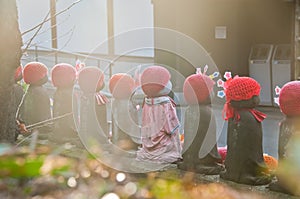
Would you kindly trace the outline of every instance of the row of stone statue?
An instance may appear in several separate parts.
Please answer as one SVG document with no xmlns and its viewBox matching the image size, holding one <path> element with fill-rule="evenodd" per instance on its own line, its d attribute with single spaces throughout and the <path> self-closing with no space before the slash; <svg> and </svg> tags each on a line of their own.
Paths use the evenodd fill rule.
<svg viewBox="0 0 300 199">
<path fill-rule="evenodd" d="M 226 98 L 223 111 L 223 118 L 228 121 L 226 157 L 222 160 L 217 148 L 216 125 L 215 117 L 211 107 L 211 101 L 215 83 L 212 78 L 204 73 L 199 72 L 186 78 L 183 87 L 184 97 L 188 105 L 185 111 L 184 130 L 184 139 L 180 141 L 180 123 L 176 111 L 176 106 L 170 95 L 172 90 L 171 75 L 166 68 L 159 66 L 150 66 L 143 71 L 139 78 L 139 87 L 145 97 L 141 104 L 135 104 L 133 98 L 137 90 L 135 81 L 129 74 L 119 73 L 112 76 L 109 81 L 109 89 L 113 99 L 108 99 L 101 91 L 104 86 L 104 73 L 96 67 L 85 67 L 77 72 L 74 67 L 68 64 L 62 63 L 54 66 L 51 71 L 52 84 L 57 88 L 53 96 L 53 118 L 72 112 L 74 116 L 61 119 L 56 122 L 51 136 L 47 133 L 48 139 L 55 139 L 59 141 L 78 136 L 75 129 L 74 121 L 79 123 L 79 131 L 87 133 L 96 130 L 90 127 L 96 124 L 102 132 L 94 136 L 100 136 L 99 142 L 107 143 L 110 138 L 113 143 L 125 150 L 136 150 L 136 159 L 140 161 L 149 161 L 155 163 L 176 163 L 179 169 L 209 175 L 220 175 L 221 178 L 239 183 L 254 185 L 263 185 L 270 184 L 273 178 L 270 174 L 264 158 L 262 146 L 262 122 L 266 115 L 254 109 L 259 105 L 260 85 L 253 78 L 236 76 L 228 79 L 223 85 Z M 28 124 L 33 124 L 51 118 L 50 102 L 48 93 L 42 85 L 48 81 L 47 68 L 44 64 L 37 62 L 31 62 L 24 67 L 23 73 L 24 82 L 29 85 L 17 119 Z M 297 80 L 285 85 L 280 93 L 279 99 L 280 107 L 286 117 L 281 123 L 279 145 L 279 159 L 285 159 L 288 144 L 292 136 L 298 129 L 297 125 L 300 112 L 297 93 L 299 93 L 300 84 Z M 111 133 L 108 127 L 107 118 L 107 103 L 112 100 L 112 113 L 113 129 Z M 272 184 L 272 189 L 286 192 L 290 190 L 279 180 Z M 73 97 L 76 92 L 73 88 L 77 80 L 80 90 L 79 97 Z M 140 109 L 142 113 L 140 123 L 138 115 Z M 80 102 L 74 101 L 80 98 Z"/>
</svg>

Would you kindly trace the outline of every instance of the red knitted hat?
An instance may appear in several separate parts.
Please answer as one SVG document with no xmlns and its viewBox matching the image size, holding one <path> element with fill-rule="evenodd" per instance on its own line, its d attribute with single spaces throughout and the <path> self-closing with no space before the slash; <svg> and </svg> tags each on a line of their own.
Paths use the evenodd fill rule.
<svg viewBox="0 0 300 199">
<path fill-rule="evenodd" d="M 125 73 L 117 73 L 119 74 L 115 74 L 110 78 L 109 85 L 109 89 L 112 94 L 114 98 L 119 99 L 124 99 L 129 98 L 135 87 L 135 82 L 133 78 L 127 74 Z"/>
<path fill-rule="evenodd" d="M 171 77 L 171 76 L 168 70 L 160 66 L 152 66 L 147 68 L 143 71 L 143 72 L 141 76 L 141 83 L 143 92 L 149 97 L 156 97 L 162 89 L 166 86 L 169 81 Z"/>
<path fill-rule="evenodd" d="M 21 64 L 20 66 L 17 67 L 15 71 L 14 78 L 15 82 L 16 82 L 20 81 L 23 77 L 23 73 L 22 72 L 23 68 Z"/>
<path fill-rule="evenodd" d="M 254 96 L 259 96 L 260 92 L 260 86 L 258 82 L 252 78 L 248 77 L 243 77 L 235 76 L 234 78 L 226 81 L 224 87 L 225 89 L 226 101 L 229 102 L 232 100 L 238 101 L 243 100 L 248 100 L 252 98 Z"/>
<path fill-rule="evenodd" d="M 235 116 L 234 110 L 230 103 L 232 100 L 236 101 L 247 100 L 251 99 L 254 96 L 259 96 L 260 92 L 260 86 L 257 81 L 249 77 L 242 77 L 236 76 L 232 79 L 228 79 L 224 84 L 224 89 L 226 98 L 226 102 L 224 105 L 222 116 L 226 120 Z M 262 113 L 258 113 L 257 110 L 255 114 L 253 113 L 255 118 L 260 121 L 262 121 L 265 117 L 266 116 Z"/>
<path fill-rule="evenodd" d="M 48 70 L 46 66 L 42 63 L 38 62 L 29 62 L 31 63 L 27 63 L 24 68 L 23 73 L 24 82 L 28 84 L 33 84 L 37 82 L 47 76 Z"/>
<path fill-rule="evenodd" d="M 71 65 L 66 63 L 61 63 L 56 65 L 52 68 L 51 73 L 52 82 L 55 87 L 63 87 L 61 88 L 71 87 L 74 85 L 76 78 L 76 72 L 75 68 Z"/>
<path fill-rule="evenodd" d="M 82 91 L 88 93 L 93 93 L 101 89 L 104 83 L 104 75 L 102 71 L 99 68 L 95 67 L 85 67 L 79 72 L 78 79 L 78 83 Z"/>
<path fill-rule="evenodd" d="M 282 88 L 279 95 L 279 105 L 281 110 L 285 115 L 290 116 L 295 116 L 300 115 L 300 81 L 292 81 L 287 83 L 282 87 Z"/>
<path fill-rule="evenodd" d="M 202 74 L 192 74 L 194 75 L 190 75 L 185 81 L 183 87 L 183 91 L 185 99 L 188 104 L 197 104 L 202 102 L 206 100 L 209 96 L 212 90 L 215 83 L 214 82 L 211 78 L 206 75 Z"/>
</svg>

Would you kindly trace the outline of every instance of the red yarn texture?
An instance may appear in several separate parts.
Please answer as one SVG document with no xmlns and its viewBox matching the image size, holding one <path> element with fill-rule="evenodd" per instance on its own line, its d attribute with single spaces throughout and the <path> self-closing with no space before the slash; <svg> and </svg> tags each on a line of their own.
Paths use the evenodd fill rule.
<svg viewBox="0 0 300 199">
<path fill-rule="evenodd" d="M 279 95 L 279 100 L 280 108 L 283 113 L 288 116 L 296 116 L 300 115 L 300 81 L 292 81 L 287 83 L 282 87 L 282 88 Z"/>
<path fill-rule="evenodd" d="M 237 101 L 244 100 L 248 100 L 252 98 L 254 96 L 259 96 L 260 92 L 260 86 L 258 82 L 252 78 L 248 77 L 243 77 L 235 76 L 234 78 L 225 82 L 225 88 L 226 100 L 229 101 L 233 100 Z"/>
<path fill-rule="evenodd" d="M 29 62 L 24 66 L 23 75 L 24 82 L 28 84 L 33 84 L 44 78 L 46 75 L 47 77 L 48 70 L 46 66 L 42 63 L 38 62 Z"/>
<path fill-rule="evenodd" d="M 112 76 L 109 82 L 109 89 L 112 94 L 114 98 L 119 99 L 125 99 L 129 98 L 135 87 L 135 82 L 133 78 L 129 75 L 125 73 L 117 73 Z"/>
<path fill-rule="evenodd" d="M 224 85 L 224 89 L 226 97 L 226 102 L 223 109 L 223 118 L 226 120 L 235 116 L 235 112 L 233 108 L 230 104 L 231 100 L 239 101 L 244 100 L 248 100 L 252 98 L 254 96 L 259 96 L 260 92 L 260 87 L 259 83 L 255 80 L 249 77 L 242 77 L 236 76 L 232 79 L 230 79 L 226 81 Z M 251 112 L 254 116 L 254 117 L 260 121 L 262 121 L 265 117 L 265 115 L 257 111 L 252 110 Z M 239 119 L 239 115 L 237 115 L 237 119 Z"/>
<path fill-rule="evenodd" d="M 74 85 L 76 78 L 76 72 L 75 68 L 71 65 L 66 63 L 61 63 L 54 66 L 51 71 L 51 76 L 52 82 L 55 87 L 65 88 L 67 87 L 71 87 Z"/>
<path fill-rule="evenodd" d="M 141 83 L 143 92 L 148 96 L 146 97 L 157 97 L 159 92 L 166 86 L 171 77 L 171 76 L 168 70 L 163 67 L 159 66 L 153 66 L 146 68 L 143 72 L 141 76 Z"/>
</svg>

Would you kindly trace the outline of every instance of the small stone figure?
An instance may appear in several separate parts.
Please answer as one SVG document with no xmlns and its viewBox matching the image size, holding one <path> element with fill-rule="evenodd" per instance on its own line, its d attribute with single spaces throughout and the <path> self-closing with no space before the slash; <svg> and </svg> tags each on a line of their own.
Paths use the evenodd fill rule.
<svg viewBox="0 0 300 199">
<path fill-rule="evenodd" d="M 140 129 L 137 123 L 138 117 L 136 109 L 130 101 L 130 97 L 135 87 L 135 83 L 133 78 L 127 74 L 123 73 L 118 73 L 113 75 L 110 79 L 109 84 L 109 89 L 113 96 L 112 107 L 113 126 L 112 127 L 112 142 L 121 148 L 125 150 L 132 150 L 136 151 L 138 147 L 139 143 L 140 135 Z"/>
<path fill-rule="evenodd" d="M 183 157 L 183 162 L 178 162 L 178 168 L 184 170 L 210 175 L 215 175 L 220 173 L 224 168 L 217 162 L 220 162 L 221 158 L 217 150 L 216 125 L 216 121 L 211 106 L 211 98 L 214 82 L 211 78 L 204 74 L 199 73 L 189 76 L 185 81 L 183 87 L 183 91 L 185 99 L 189 106 L 188 107 L 185 112 L 184 134 Z"/>
<path fill-rule="evenodd" d="M 279 163 L 279 168 L 281 165 L 281 163 L 289 159 L 292 154 L 288 154 L 287 149 L 291 147 L 291 143 L 294 137 L 299 136 L 300 128 L 300 107 L 299 103 L 300 95 L 300 81 L 292 81 L 285 84 L 282 88 L 279 94 L 279 106 L 281 111 L 286 117 L 280 122 L 279 135 L 278 149 Z M 277 175 L 277 181 L 271 184 L 270 184 L 269 188 L 274 191 L 276 191 L 291 194 L 295 194 L 297 190 L 293 190 L 291 185 L 290 187 L 286 182 L 285 176 Z M 297 154 L 298 152 L 292 152 Z"/>
<path fill-rule="evenodd" d="M 104 74 L 98 67 L 85 67 L 80 70 L 78 77 L 78 83 L 82 92 L 80 103 L 80 133 L 87 133 L 96 134 L 100 136 L 98 142 L 103 143 L 108 143 L 108 128 L 107 113 L 107 109 L 106 105 L 109 101 L 108 99 L 101 91 L 104 87 Z M 97 131 L 100 129 L 101 132 Z"/>
<path fill-rule="evenodd" d="M 72 99 L 73 87 L 76 80 L 76 72 L 75 68 L 71 65 L 66 63 L 61 63 L 54 66 L 51 71 L 51 77 L 53 86 L 57 88 L 53 96 L 53 117 L 58 117 L 73 112 L 72 103 L 73 105 Z M 54 122 L 54 128 L 53 133 L 56 134 L 52 136 L 55 141 L 59 143 L 69 140 L 69 141 L 77 138 L 77 133 L 75 129 L 74 119 L 72 114 L 66 117 L 59 119 Z"/>
<path fill-rule="evenodd" d="M 29 86 L 22 105 L 20 115 L 20 119 L 28 125 L 35 124 L 35 123 L 50 119 L 51 117 L 50 99 L 47 90 L 43 86 L 48 80 L 48 70 L 46 66 L 42 63 L 38 62 L 31 62 L 24 65 L 23 76 L 24 82 L 29 85 Z M 49 133 L 52 129 L 50 125 L 39 128 L 40 133 Z"/>
<path fill-rule="evenodd" d="M 171 98 L 168 95 L 172 88 L 172 85 L 170 81 L 171 76 L 168 70 L 160 66 L 151 66 L 144 70 L 141 76 L 141 87 L 146 96 L 142 110 L 142 127 L 141 131 L 142 139 L 142 148 L 137 151 L 137 160 L 146 161 L 163 164 L 179 162 L 182 158 L 181 153 L 182 149 L 179 137 L 179 130 L 180 124 L 176 112 L 175 104 Z"/>
<path fill-rule="evenodd" d="M 262 146 L 262 126 L 261 122 L 266 118 L 266 115 L 254 109 L 259 103 L 260 85 L 253 79 L 249 77 L 240 77 L 236 76 L 232 79 L 229 79 L 225 82 L 224 87 L 226 98 L 226 102 L 224 106 L 223 113 L 225 117 L 224 119 L 228 120 L 227 139 L 227 153 L 225 161 L 225 165 L 226 171 L 220 174 L 221 178 L 239 183 L 253 185 L 262 185 L 271 183 L 271 179 L 267 174 L 267 168 L 264 162 Z"/>
</svg>

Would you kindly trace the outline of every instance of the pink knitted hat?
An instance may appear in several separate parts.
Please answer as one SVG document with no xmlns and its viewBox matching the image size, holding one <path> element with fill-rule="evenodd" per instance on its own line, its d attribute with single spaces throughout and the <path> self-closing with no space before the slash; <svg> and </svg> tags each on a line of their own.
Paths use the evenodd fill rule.
<svg viewBox="0 0 300 199">
<path fill-rule="evenodd" d="M 143 72 L 141 76 L 141 84 L 143 92 L 148 96 L 146 97 L 154 97 L 158 96 L 160 91 L 163 90 L 168 83 L 171 77 L 171 76 L 168 70 L 163 67 L 159 66 L 153 66 L 146 68 Z"/>
<path fill-rule="evenodd" d="M 71 65 L 66 63 L 61 63 L 54 66 L 51 71 L 51 76 L 52 82 L 55 87 L 61 87 L 65 88 L 66 87 L 70 87 L 74 85 L 76 78 L 76 72 L 75 68 Z"/>
<path fill-rule="evenodd" d="M 92 93 L 96 92 L 100 89 L 101 89 L 104 83 L 104 75 L 102 71 L 99 68 L 95 67 L 85 67 L 81 70 L 80 71 L 78 77 L 78 83 L 82 91 L 88 93 Z"/>
<path fill-rule="evenodd" d="M 46 66 L 42 63 L 38 62 L 29 62 L 31 63 L 27 63 L 24 68 L 23 73 L 24 82 L 28 84 L 33 84 L 44 78 L 46 75 L 47 77 L 48 70 Z"/>
<path fill-rule="evenodd" d="M 287 83 L 282 87 L 282 88 L 279 95 L 279 105 L 281 110 L 285 115 L 290 116 L 295 116 L 300 115 L 300 81 L 292 81 Z"/>
<path fill-rule="evenodd" d="M 133 78 L 127 74 L 125 73 L 117 73 L 119 74 L 115 74 L 110 78 L 109 85 L 109 89 L 112 94 L 114 98 L 119 99 L 125 99 L 129 97 L 133 91 L 135 86 L 135 82 Z"/>
<path fill-rule="evenodd" d="M 194 75 L 190 75 L 185 81 L 183 87 L 183 91 L 185 99 L 188 104 L 197 104 L 202 102 L 206 100 L 209 96 L 212 90 L 213 90 L 214 82 L 211 78 L 204 74 L 192 74 Z"/>
</svg>

